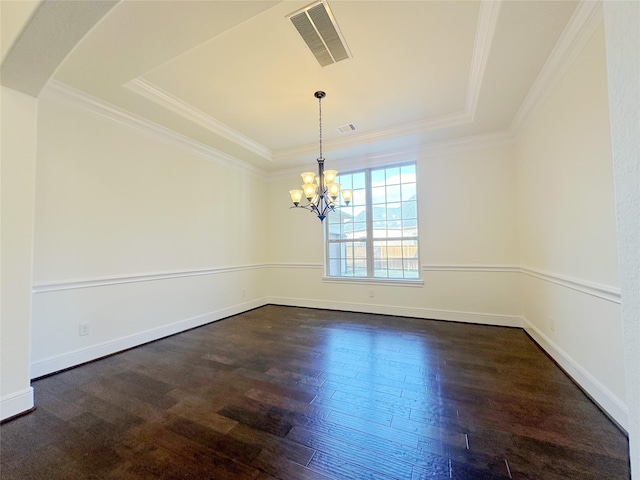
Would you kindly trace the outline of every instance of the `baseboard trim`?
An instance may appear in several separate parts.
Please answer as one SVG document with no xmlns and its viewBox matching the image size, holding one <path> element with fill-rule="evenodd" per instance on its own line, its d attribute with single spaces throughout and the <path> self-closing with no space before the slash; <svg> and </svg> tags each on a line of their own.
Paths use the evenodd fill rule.
<svg viewBox="0 0 640 480">
<path fill-rule="evenodd" d="M 550 355 L 553 359 L 583 390 L 619 427 L 626 431 L 628 430 L 628 406 L 585 369 L 574 359 L 557 345 L 527 319 L 523 316 L 522 321 L 526 332 L 542 349 Z"/>
<path fill-rule="evenodd" d="M 155 328 L 88 347 L 38 361 L 31 364 L 31 377 L 34 379 L 76 366 L 163 338 L 172 335 L 254 309 L 269 303 L 265 297 L 247 302 L 199 315 Z"/>
<path fill-rule="evenodd" d="M 5 396 L 0 399 L 0 421 L 7 420 L 34 409 L 34 392 L 32 387 L 27 388 Z"/>
<path fill-rule="evenodd" d="M 499 314 L 441 310 L 413 307 L 406 307 L 395 305 L 369 304 L 361 303 L 332 301 L 285 297 L 269 297 L 269 303 L 277 305 L 347 311 L 409 317 L 490 325 L 523 328 L 521 316 Z"/>
</svg>

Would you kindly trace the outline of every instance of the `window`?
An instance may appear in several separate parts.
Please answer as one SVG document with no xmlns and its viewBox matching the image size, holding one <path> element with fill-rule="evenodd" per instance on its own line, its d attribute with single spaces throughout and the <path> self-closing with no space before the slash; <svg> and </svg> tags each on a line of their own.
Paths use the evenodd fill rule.
<svg viewBox="0 0 640 480">
<path fill-rule="evenodd" d="M 326 229 L 326 274 L 330 277 L 344 277 L 386 279 L 419 279 L 418 236 L 416 186 L 416 164 L 412 163 L 378 168 L 372 168 L 340 174 L 336 182 L 340 183 L 342 189 L 353 189 L 353 199 L 349 206 L 339 208 L 327 216 Z"/>
</svg>

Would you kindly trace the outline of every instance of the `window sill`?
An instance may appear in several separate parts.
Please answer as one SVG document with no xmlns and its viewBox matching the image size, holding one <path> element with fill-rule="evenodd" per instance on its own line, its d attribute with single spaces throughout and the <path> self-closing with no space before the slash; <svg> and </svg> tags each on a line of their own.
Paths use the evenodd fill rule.
<svg viewBox="0 0 640 480">
<path fill-rule="evenodd" d="M 399 286 L 422 287 L 425 282 L 421 279 L 400 279 L 376 278 L 342 277 L 323 276 L 322 280 L 327 283 L 358 284 L 370 284 L 390 286 Z"/>
</svg>

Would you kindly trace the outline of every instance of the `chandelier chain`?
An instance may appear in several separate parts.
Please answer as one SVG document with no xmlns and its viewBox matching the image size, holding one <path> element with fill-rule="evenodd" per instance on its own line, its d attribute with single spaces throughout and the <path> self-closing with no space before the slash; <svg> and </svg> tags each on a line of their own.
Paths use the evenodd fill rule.
<svg viewBox="0 0 640 480">
<path fill-rule="evenodd" d="M 319 98 L 319 152 L 320 158 L 323 158 L 322 149 L 322 105 L 321 107 L 322 98 Z"/>
</svg>

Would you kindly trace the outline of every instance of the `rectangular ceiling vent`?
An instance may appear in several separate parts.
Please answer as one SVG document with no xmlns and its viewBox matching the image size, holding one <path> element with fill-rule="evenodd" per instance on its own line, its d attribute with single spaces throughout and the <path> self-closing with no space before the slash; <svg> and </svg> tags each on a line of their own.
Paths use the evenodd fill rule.
<svg viewBox="0 0 640 480">
<path fill-rule="evenodd" d="M 343 134 L 350 133 L 356 130 L 356 126 L 352 123 L 351 123 L 337 127 L 338 133 Z"/>
<path fill-rule="evenodd" d="M 326 66 L 351 57 L 347 46 L 344 41 L 334 17 L 327 4 L 321 1 L 310 5 L 299 11 L 292 14 L 288 17 L 322 67 Z"/>
</svg>

